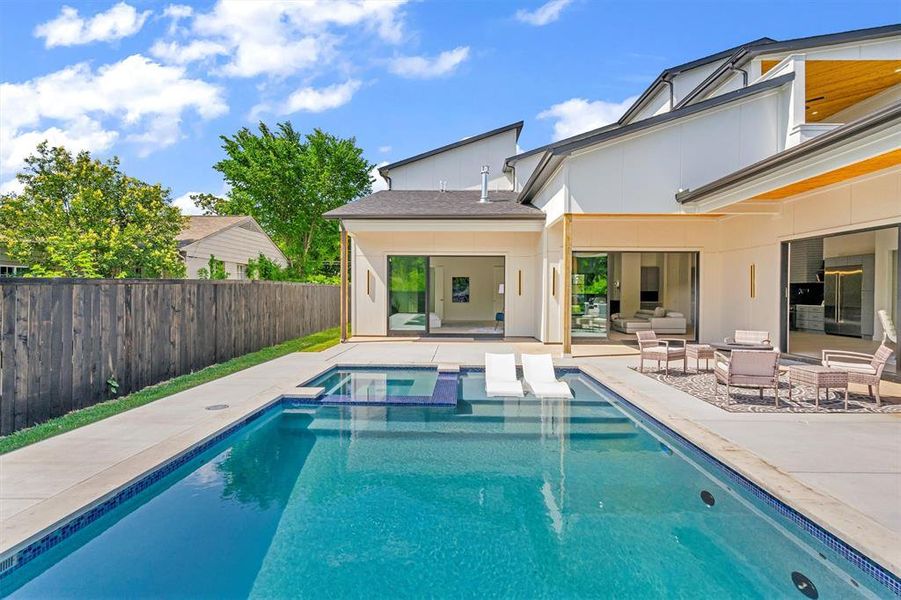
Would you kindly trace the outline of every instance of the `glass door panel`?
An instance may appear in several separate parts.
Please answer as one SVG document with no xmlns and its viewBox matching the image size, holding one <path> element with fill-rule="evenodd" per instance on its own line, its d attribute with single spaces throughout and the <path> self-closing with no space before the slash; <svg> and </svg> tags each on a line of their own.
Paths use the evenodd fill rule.
<svg viewBox="0 0 901 600">
<path fill-rule="evenodd" d="M 388 256 L 388 263 L 388 327 L 389 333 L 427 333 L 428 326 L 427 311 L 428 257 L 422 256 Z"/>
<path fill-rule="evenodd" d="M 608 254 L 603 253 L 574 252 L 572 257 L 573 263 L 571 310 L 572 311 L 571 330 L 573 337 L 606 338 L 608 333 Z"/>
</svg>

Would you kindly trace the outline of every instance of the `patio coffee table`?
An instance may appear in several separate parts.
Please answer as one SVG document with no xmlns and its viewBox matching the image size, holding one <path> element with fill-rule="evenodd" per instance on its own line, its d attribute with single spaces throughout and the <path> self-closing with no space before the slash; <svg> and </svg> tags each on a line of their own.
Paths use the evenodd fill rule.
<svg viewBox="0 0 901 600">
<path fill-rule="evenodd" d="M 789 400 L 792 400 L 792 389 L 795 384 L 806 384 L 815 388 L 816 408 L 819 408 L 820 388 L 826 388 L 826 397 L 828 398 L 829 390 L 833 388 L 844 389 L 844 409 L 848 409 L 848 372 L 817 365 L 790 365 L 788 369 L 789 381 Z"/>
<path fill-rule="evenodd" d="M 700 373 L 699 362 L 701 359 L 705 359 L 705 370 L 710 370 L 708 361 L 715 358 L 715 351 L 713 347 L 707 344 L 688 344 L 685 346 L 686 354 L 686 360 L 689 358 L 693 358 L 696 363 L 696 371 Z"/>
</svg>

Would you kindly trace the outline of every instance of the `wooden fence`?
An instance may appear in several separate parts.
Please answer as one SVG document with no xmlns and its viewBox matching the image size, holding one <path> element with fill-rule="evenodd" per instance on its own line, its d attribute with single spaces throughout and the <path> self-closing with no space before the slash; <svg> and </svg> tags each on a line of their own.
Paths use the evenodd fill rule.
<svg viewBox="0 0 901 600">
<path fill-rule="evenodd" d="M 339 325 L 339 291 L 337 286 L 271 282 L 156 280 L 0 279 L 0 436 L 112 397 L 112 387 L 118 384 L 118 396 L 262 348 Z"/>
</svg>

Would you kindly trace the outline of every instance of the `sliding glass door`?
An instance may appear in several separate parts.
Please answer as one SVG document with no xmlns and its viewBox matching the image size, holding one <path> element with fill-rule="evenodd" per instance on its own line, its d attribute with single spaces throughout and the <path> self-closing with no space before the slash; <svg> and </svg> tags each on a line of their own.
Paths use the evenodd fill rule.
<svg viewBox="0 0 901 600">
<path fill-rule="evenodd" d="M 595 252 L 573 252 L 572 298 L 571 303 L 572 316 L 571 321 L 572 337 L 608 338 L 608 254 Z"/>
<path fill-rule="evenodd" d="M 388 256 L 388 330 L 389 334 L 420 334 L 427 333 L 428 319 L 427 293 L 428 285 L 429 259 L 425 256 Z"/>
</svg>

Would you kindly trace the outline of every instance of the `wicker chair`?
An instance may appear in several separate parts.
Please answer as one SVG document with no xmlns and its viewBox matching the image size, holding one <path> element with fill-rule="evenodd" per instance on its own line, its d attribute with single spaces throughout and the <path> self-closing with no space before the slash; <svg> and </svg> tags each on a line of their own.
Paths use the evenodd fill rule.
<svg viewBox="0 0 901 600">
<path fill-rule="evenodd" d="M 683 373 L 685 373 L 687 365 L 685 346 L 685 341 L 681 339 L 662 338 L 658 338 L 655 332 L 651 331 L 641 331 L 636 332 L 640 353 L 640 365 L 639 369 L 643 374 L 643 367 L 645 360 L 649 360 L 656 361 L 658 366 L 658 372 L 660 369 L 661 362 L 665 363 L 665 372 L 668 376 L 668 368 L 669 362 L 679 360 L 683 361 Z M 669 344 L 674 343 L 682 343 L 681 347 L 674 347 Z"/>
<path fill-rule="evenodd" d="M 730 346 L 752 346 L 762 348 L 772 348 L 772 344 L 769 338 L 769 334 L 767 331 L 747 330 L 735 330 L 733 337 L 724 339 L 724 343 Z"/>
<path fill-rule="evenodd" d="M 855 383 L 867 385 L 870 397 L 875 397 L 877 407 L 881 406 L 880 382 L 884 369 L 894 352 L 883 343 L 874 354 L 870 354 L 835 350 L 822 350 L 822 366 L 849 372 L 849 383 Z"/>
<path fill-rule="evenodd" d="M 715 352 L 715 366 L 714 370 L 717 392 L 720 384 L 726 385 L 727 403 L 731 400 L 731 387 L 758 387 L 762 399 L 764 388 L 770 388 L 774 390 L 776 406 L 779 407 L 779 352 L 769 351 L 734 350 L 729 357 L 719 352 Z"/>
</svg>

